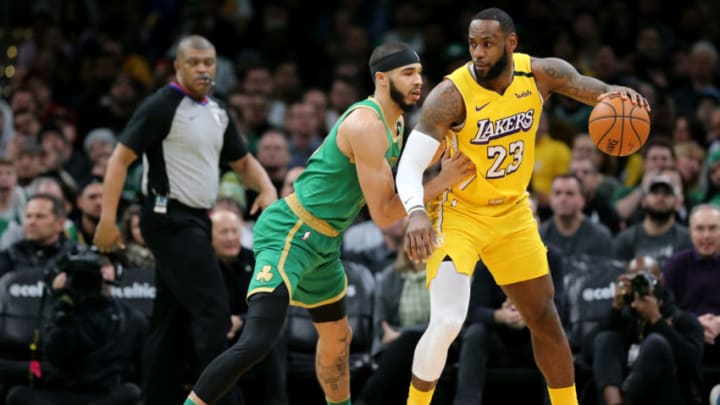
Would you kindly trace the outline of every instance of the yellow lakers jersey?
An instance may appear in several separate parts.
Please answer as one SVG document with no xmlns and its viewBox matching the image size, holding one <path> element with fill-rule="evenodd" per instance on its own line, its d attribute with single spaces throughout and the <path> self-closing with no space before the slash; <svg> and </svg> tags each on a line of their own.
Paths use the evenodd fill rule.
<svg viewBox="0 0 720 405">
<path fill-rule="evenodd" d="M 447 142 L 451 150 L 460 150 L 476 165 L 476 175 L 455 186 L 441 197 L 440 205 L 461 203 L 481 215 L 492 215 L 505 211 L 510 204 L 525 196 L 534 166 L 535 136 L 543 104 L 543 99 L 537 88 L 532 72 L 529 55 L 516 53 L 513 57 L 514 76 L 511 84 L 502 95 L 484 88 L 474 80 L 471 62 L 457 69 L 445 78 L 452 81 L 462 96 L 466 112 L 465 121 L 447 134 Z"/>
</svg>

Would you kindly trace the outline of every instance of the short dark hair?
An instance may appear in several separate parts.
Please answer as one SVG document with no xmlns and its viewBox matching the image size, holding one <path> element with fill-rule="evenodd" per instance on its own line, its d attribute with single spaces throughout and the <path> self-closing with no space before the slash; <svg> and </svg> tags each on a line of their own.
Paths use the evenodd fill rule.
<svg viewBox="0 0 720 405">
<path fill-rule="evenodd" d="M 472 21 L 477 20 L 494 20 L 499 22 L 501 30 L 506 34 L 509 34 L 515 32 L 515 27 L 513 19 L 504 11 L 498 8 L 488 8 L 479 12 L 473 16 Z"/>
<path fill-rule="evenodd" d="M 369 60 L 369 64 L 372 65 L 381 59 L 387 56 L 404 50 L 409 48 L 409 45 L 401 42 L 395 41 L 391 41 L 380 45 L 375 48 L 372 53 Z"/>
<path fill-rule="evenodd" d="M 673 160 L 676 160 L 676 156 L 673 145 L 673 142 L 669 139 L 662 137 L 657 137 L 655 138 L 650 138 L 645 145 L 641 151 L 641 155 L 643 159 L 646 159 L 648 153 L 651 148 L 657 147 L 664 148 L 669 150 Z"/>
<path fill-rule="evenodd" d="M 558 175 L 553 178 L 553 184 L 556 180 L 563 179 L 570 179 L 575 180 L 575 181 L 578 186 L 578 188 L 579 192 L 584 199 L 586 196 L 585 192 L 585 188 L 582 182 L 579 177 L 572 173 L 565 173 L 567 174 Z"/>
<path fill-rule="evenodd" d="M 44 200 L 52 202 L 52 207 L 51 212 L 56 218 L 60 218 L 64 219 L 67 215 L 64 202 L 57 197 L 51 194 L 47 193 L 39 193 L 31 195 L 28 199 L 28 203 L 34 200 Z"/>
</svg>

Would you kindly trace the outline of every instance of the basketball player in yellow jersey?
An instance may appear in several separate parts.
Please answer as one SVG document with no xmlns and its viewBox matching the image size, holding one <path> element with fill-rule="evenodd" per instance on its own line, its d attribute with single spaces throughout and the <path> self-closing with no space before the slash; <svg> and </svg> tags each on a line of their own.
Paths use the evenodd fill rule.
<svg viewBox="0 0 720 405">
<path fill-rule="evenodd" d="M 428 405 L 444 365 L 448 347 L 457 335 L 465 319 L 469 303 L 470 277 L 477 261 L 483 260 L 496 281 L 519 310 L 531 333 L 536 362 L 547 382 L 552 405 L 577 405 L 572 356 L 553 302 L 553 287 L 548 271 L 546 249 L 541 240 L 528 203 L 527 187 L 533 170 L 535 134 L 544 101 L 555 92 L 592 106 L 610 93 L 616 93 L 649 110 L 648 102 L 633 89 L 609 85 L 593 78 L 580 75 L 568 62 L 554 58 L 535 58 L 525 54 L 514 53 L 518 40 L 511 17 L 502 10 L 491 7 L 474 16 L 469 26 L 468 44 L 472 61 L 453 72 L 432 90 L 424 104 L 418 124 L 412 132 L 400 161 L 396 185 L 409 216 L 407 239 L 410 258 L 427 262 L 427 278 L 431 299 L 431 320 L 415 351 L 412 369 L 413 375 L 408 401 L 408 405 Z M 439 144 L 444 138 L 455 151 L 460 151 L 472 160 L 476 168 L 476 174 L 443 194 L 428 216 L 423 205 L 422 175 Z"/>
</svg>

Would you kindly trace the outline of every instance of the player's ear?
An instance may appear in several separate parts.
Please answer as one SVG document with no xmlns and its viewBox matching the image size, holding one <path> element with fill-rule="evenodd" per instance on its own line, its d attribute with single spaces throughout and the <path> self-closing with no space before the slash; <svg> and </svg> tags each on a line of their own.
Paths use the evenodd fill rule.
<svg viewBox="0 0 720 405">
<path fill-rule="evenodd" d="M 514 52 L 517 46 L 518 41 L 518 37 L 516 33 L 511 33 L 507 35 L 506 42 L 508 47 L 511 52 Z"/>
<path fill-rule="evenodd" d="M 383 87 L 387 85 L 387 73 L 383 72 L 376 72 L 375 75 L 375 86 L 378 87 Z"/>
</svg>

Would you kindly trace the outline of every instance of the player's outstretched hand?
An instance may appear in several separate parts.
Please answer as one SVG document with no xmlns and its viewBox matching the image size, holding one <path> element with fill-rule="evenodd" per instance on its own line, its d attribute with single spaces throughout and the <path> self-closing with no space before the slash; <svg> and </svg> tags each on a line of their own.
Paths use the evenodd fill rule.
<svg viewBox="0 0 720 405">
<path fill-rule="evenodd" d="M 413 212 L 409 215 L 407 231 L 406 232 L 406 248 L 408 253 L 408 257 L 415 262 L 424 262 L 429 258 L 436 246 L 436 235 L 431 222 L 424 210 L 418 210 Z"/>
</svg>

